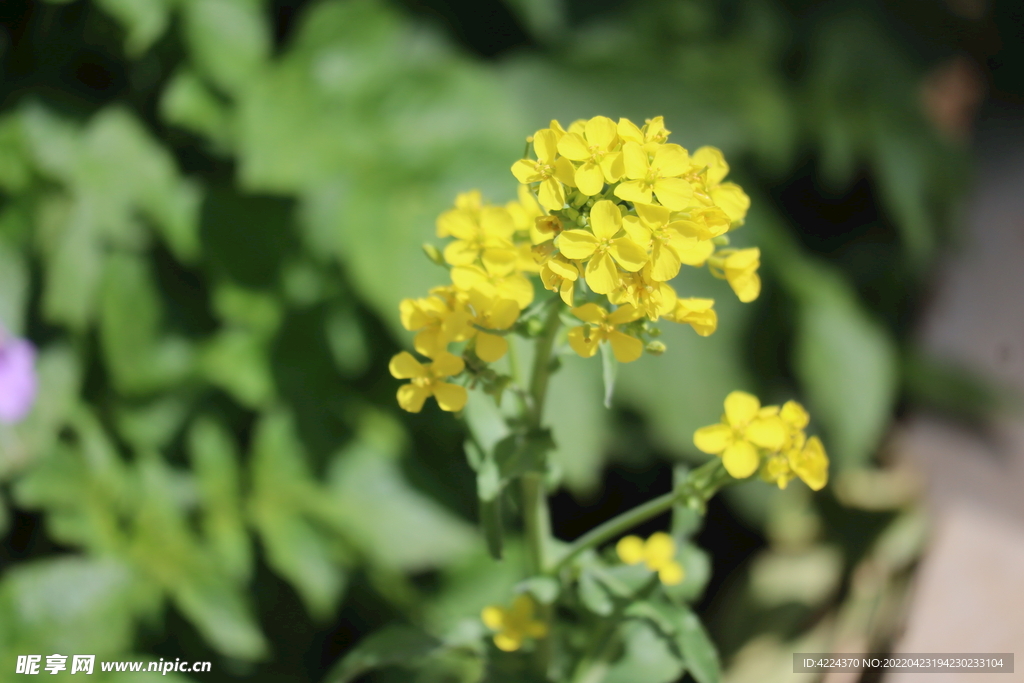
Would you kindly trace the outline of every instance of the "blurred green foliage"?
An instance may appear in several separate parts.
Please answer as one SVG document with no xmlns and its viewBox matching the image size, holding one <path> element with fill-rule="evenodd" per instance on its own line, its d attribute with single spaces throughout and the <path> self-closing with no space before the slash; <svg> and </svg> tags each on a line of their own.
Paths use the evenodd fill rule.
<svg viewBox="0 0 1024 683">
<path fill-rule="evenodd" d="M 457 192 L 479 187 L 495 203 L 514 198 L 510 164 L 522 154 L 523 138 L 552 118 L 664 116 L 676 142 L 720 146 L 755 201 L 739 243 L 764 248 L 767 296 L 788 311 L 781 321 L 765 321 L 766 304 L 737 304 L 724 283 L 680 275 L 676 290 L 716 298 L 721 325 L 708 340 L 675 326 L 663 336 L 669 352 L 618 370 L 614 415 L 638 415 L 648 448 L 674 459 L 696 460 L 692 430 L 716 420 L 722 398 L 733 388 L 763 389 L 762 396 L 804 396 L 839 469 L 863 467 L 885 434 L 901 391 L 900 333 L 867 303 L 852 274 L 812 254 L 793 236 L 820 226 L 791 224 L 769 191 L 814 156 L 823 187 L 842 192 L 866 170 L 899 237 L 891 245 L 911 294 L 934 254 L 962 181 L 963 159 L 926 127 L 914 95 L 922 70 L 871 12 L 851 2 L 800 24 L 786 7 L 766 1 L 657 0 L 586 12 L 557 0 L 510 0 L 532 46 L 487 61 L 473 56 L 437 27 L 381 0 L 323 0 L 303 6 L 284 44 L 277 44 L 267 5 L 259 0 L 94 0 L 65 5 L 40 4 L 32 10 L 52 22 L 88 13 L 84 25 L 116 37 L 126 71 L 158 70 L 138 91 L 96 107 L 44 90 L 8 93 L 0 121 L 0 322 L 39 343 L 40 398 L 26 422 L 0 428 L 0 467 L 6 524 L 44 524 L 49 551 L 6 567 L 0 581 L 0 677 L 10 676 L 16 654 L 62 652 L 128 659 L 147 633 L 160 633 L 170 604 L 224 664 L 219 674 L 257 675 L 240 663 L 279 658 L 267 570 L 290 585 L 313 621 L 334 623 L 352 585 L 379 596 L 361 614 L 368 623 L 386 620 L 386 608 L 451 644 L 422 674 L 424 681 L 482 680 L 477 613 L 489 602 L 502 602 L 519 578 L 514 538 L 501 565 L 492 565 L 473 523 L 472 472 L 461 462 L 459 425 L 434 411 L 399 418 L 385 359 L 406 336 L 398 326 L 397 303 L 441 281 L 419 248 Z M 552 384 L 549 406 L 564 484 L 580 497 L 596 494 L 617 424 L 604 407 L 600 363 L 566 357 Z M 606 679 L 672 681 L 680 672 L 649 620 L 630 626 L 625 654 Z M 333 680 L 348 680 L 394 656 L 370 643 Z M 504 436 L 487 402 L 473 402 L 467 416 L 492 444 Z M 767 499 L 739 491 L 734 501 L 752 525 L 763 519 Z M 761 343 L 779 363 L 770 377 L 750 362 L 750 348 Z M 698 638 L 688 621 L 670 627 L 684 652 Z M 315 662 L 288 680 L 318 678 L 325 667 Z M 707 558 L 694 548 L 691 573 L 707 575 Z M 421 637 L 393 631 L 413 651 L 425 650 Z M 352 633 L 329 652 L 350 647 Z"/>
</svg>

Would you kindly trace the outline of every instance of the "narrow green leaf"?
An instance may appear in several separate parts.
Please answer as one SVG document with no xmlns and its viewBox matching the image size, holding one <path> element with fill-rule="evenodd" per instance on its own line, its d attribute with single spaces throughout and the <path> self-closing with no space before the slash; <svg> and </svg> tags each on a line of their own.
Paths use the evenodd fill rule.
<svg viewBox="0 0 1024 683">
<path fill-rule="evenodd" d="M 721 674 L 721 669 L 717 650 L 697 616 L 688 609 L 677 611 L 677 640 L 686 663 L 687 668 L 698 683 L 719 683 Z"/>
<path fill-rule="evenodd" d="M 502 483 L 498 467 L 493 458 L 485 457 L 480 464 L 479 470 L 477 474 L 477 484 L 480 524 L 487 542 L 488 550 L 494 559 L 502 560 L 503 552 L 503 518 L 501 493 L 502 489 Z"/>
<path fill-rule="evenodd" d="M 418 630 L 404 626 L 389 626 L 366 637 L 350 651 L 346 655 L 325 677 L 324 683 L 349 683 L 368 671 L 390 666 L 414 667 L 439 647 L 439 641 Z"/>
</svg>

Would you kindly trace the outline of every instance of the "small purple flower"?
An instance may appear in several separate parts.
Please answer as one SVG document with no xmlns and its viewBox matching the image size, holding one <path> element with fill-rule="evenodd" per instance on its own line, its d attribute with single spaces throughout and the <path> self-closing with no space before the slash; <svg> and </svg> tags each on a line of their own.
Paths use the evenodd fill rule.
<svg viewBox="0 0 1024 683">
<path fill-rule="evenodd" d="M 37 391 L 37 380 L 35 368 L 36 349 L 29 341 L 7 335 L 4 331 L 0 329 L 0 422 L 9 424 L 21 421 L 29 412 L 34 402 Z"/>
</svg>

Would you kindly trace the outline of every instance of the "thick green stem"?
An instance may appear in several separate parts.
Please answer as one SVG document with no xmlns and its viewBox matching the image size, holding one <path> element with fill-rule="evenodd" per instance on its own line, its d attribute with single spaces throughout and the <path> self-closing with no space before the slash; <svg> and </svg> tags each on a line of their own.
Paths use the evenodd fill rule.
<svg viewBox="0 0 1024 683">
<path fill-rule="evenodd" d="M 596 547 L 657 516 L 671 509 L 675 503 L 681 502 L 701 508 L 720 487 L 732 480 L 722 465 L 722 461 L 716 458 L 691 472 L 685 481 L 673 491 L 658 497 L 617 516 L 586 533 L 571 544 L 553 568 L 553 573 L 556 573 L 578 555 L 588 549 Z"/>
</svg>

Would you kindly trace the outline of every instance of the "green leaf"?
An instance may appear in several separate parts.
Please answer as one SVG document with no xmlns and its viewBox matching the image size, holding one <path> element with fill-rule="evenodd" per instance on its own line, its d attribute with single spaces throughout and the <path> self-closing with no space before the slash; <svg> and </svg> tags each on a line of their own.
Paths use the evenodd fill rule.
<svg viewBox="0 0 1024 683">
<path fill-rule="evenodd" d="M 584 569 L 578 580 L 578 592 L 581 602 L 592 612 L 601 616 L 609 616 L 614 608 L 614 603 L 602 583 L 597 580 L 590 571 Z"/>
<path fill-rule="evenodd" d="M 267 654 L 267 644 L 251 612 L 239 593 L 227 581 L 215 574 L 205 573 L 190 576 L 172 589 L 175 604 L 214 648 L 225 655 L 244 660 L 259 660 Z"/>
<path fill-rule="evenodd" d="M 0 326 L 9 333 L 15 335 L 22 334 L 24 326 L 25 307 L 27 303 L 29 280 L 29 272 L 24 257 L 4 240 L 0 238 Z"/>
<path fill-rule="evenodd" d="M 231 148 L 232 132 L 230 115 L 225 106 L 196 74 L 187 69 L 180 69 L 171 79 L 161 97 L 159 106 L 162 118 L 169 123 L 205 137 L 212 143 L 216 151 L 225 151 Z"/>
<path fill-rule="evenodd" d="M 419 571 L 449 564 L 468 552 L 476 538 L 470 526 L 406 483 L 398 463 L 401 427 L 390 418 L 378 417 L 372 420 L 365 420 L 356 439 L 334 458 L 328 469 L 327 478 L 330 500 L 316 518 L 335 528 L 366 555 L 370 561 L 390 570 Z"/>
<path fill-rule="evenodd" d="M 123 652 L 134 641 L 134 618 L 152 614 L 154 605 L 151 593 L 130 566 L 110 557 L 100 559 L 77 556 L 63 557 L 27 562 L 8 569 L 0 585 L 0 649 L 4 659 L 29 652 L 91 653 L 103 658 Z"/>
<path fill-rule="evenodd" d="M 213 304 L 215 312 L 222 321 L 258 333 L 263 337 L 270 337 L 275 333 L 280 325 L 284 312 L 281 304 L 276 297 L 271 294 L 224 283 L 217 286 L 213 294 Z"/>
<path fill-rule="evenodd" d="M 830 451 L 834 452 L 842 467 L 862 466 L 872 454 L 889 423 L 897 389 L 897 353 L 890 335 L 858 305 L 843 293 L 823 294 L 829 290 L 821 288 L 822 297 L 803 304 L 799 317 L 795 367 L 808 395 L 811 412 L 826 427 Z"/>
<path fill-rule="evenodd" d="M 592 493 L 599 483 L 601 469 L 607 455 L 606 449 L 611 429 L 606 409 L 602 405 L 603 390 L 598 364 L 591 359 L 580 358 L 574 355 L 563 357 L 562 367 L 551 377 L 544 413 L 544 424 L 550 424 L 556 446 L 550 458 L 562 471 L 566 485 L 576 494 Z"/>
<path fill-rule="evenodd" d="M 226 391 L 244 406 L 255 409 L 267 405 L 276 393 L 266 343 L 261 335 L 246 330 L 229 328 L 222 331 L 211 338 L 202 349 L 199 365 L 206 380 Z"/>
<path fill-rule="evenodd" d="M 416 629 L 398 625 L 386 627 L 368 636 L 347 653 L 325 677 L 324 683 L 349 683 L 368 671 L 390 666 L 398 666 L 413 667 L 438 648 L 440 642 Z"/>
<path fill-rule="evenodd" d="M 235 93 L 256 77 L 264 66 L 271 49 L 270 29 L 263 15 L 263 4 L 254 0 L 183 0 L 186 38 L 192 60 L 205 76 L 227 93 Z"/>
<path fill-rule="evenodd" d="M 167 396 L 146 405 L 132 408 L 121 407 L 116 410 L 117 429 L 121 436 L 136 449 L 157 451 L 163 449 L 176 434 L 184 422 L 188 408 L 187 403 L 179 397 Z"/>
<path fill-rule="evenodd" d="M 311 613 L 319 618 L 325 618 L 335 606 L 345 586 L 347 561 L 329 537 L 313 526 L 306 514 L 307 509 L 324 504 L 325 494 L 312 479 L 290 415 L 280 409 L 264 414 L 257 426 L 253 444 L 252 467 L 253 490 L 249 505 L 251 517 L 266 550 L 268 565 L 295 587 Z"/>
<path fill-rule="evenodd" d="M 627 621 L 618 629 L 625 643 L 625 654 L 610 667 L 604 679 L 605 683 L 636 683 L 640 681 L 647 683 L 670 683 L 679 679 L 684 670 L 683 666 L 673 653 L 664 638 L 660 637 L 649 623 L 644 621 Z"/>
<path fill-rule="evenodd" d="M 493 457 L 504 480 L 510 480 L 530 472 L 541 473 L 545 472 L 547 461 L 547 453 L 555 447 L 550 431 L 546 429 L 525 434 L 517 433 L 509 435 L 495 444 L 493 451 Z"/>
<path fill-rule="evenodd" d="M 170 17 L 172 0 L 98 0 L 97 4 L 121 23 L 126 28 L 126 52 L 131 57 L 137 57 L 145 52 L 166 30 Z"/>
<path fill-rule="evenodd" d="M 680 548 L 676 559 L 684 567 L 685 575 L 683 582 L 674 586 L 665 586 L 664 591 L 675 600 L 690 603 L 700 600 L 711 576 L 711 561 L 708 553 L 696 545 L 689 543 L 683 543 Z"/>
<path fill-rule="evenodd" d="M 120 392 L 127 395 L 148 393 L 180 382 L 192 369 L 192 349 L 184 339 L 159 338 L 160 320 L 162 316 L 161 300 L 147 263 L 137 256 L 125 253 L 111 254 L 104 276 L 100 331 L 105 360 L 115 386 Z"/>
<path fill-rule="evenodd" d="M 204 536 L 227 575 L 236 580 L 245 581 L 251 575 L 252 559 L 251 545 L 242 514 L 241 477 L 238 452 L 232 434 L 219 423 L 210 418 L 200 418 L 192 426 L 188 434 L 189 457 L 196 476 L 203 509 L 202 528 Z"/>
<path fill-rule="evenodd" d="M 721 676 L 721 669 L 717 651 L 714 645 L 697 616 L 688 609 L 677 611 L 677 640 L 688 670 L 698 683 L 718 683 Z"/>
<path fill-rule="evenodd" d="M 326 332 L 329 346 L 336 365 L 343 374 L 350 377 L 358 376 L 368 368 L 370 360 L 370 351 L 368 347 L 368 335 L 352 306 L 336 306 L 329 312 L 326 327 Z"/>
<path fill-rule="evenodd" d="M 604 407 L 610 409 L 612 406 L 612 399 L 614 394 L 615 384 L 618 367 L 618 362 L 612 351 L 610 343 L 601 343 L 602 374 L 604 387 Z"/>
</svg>

